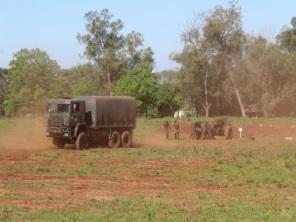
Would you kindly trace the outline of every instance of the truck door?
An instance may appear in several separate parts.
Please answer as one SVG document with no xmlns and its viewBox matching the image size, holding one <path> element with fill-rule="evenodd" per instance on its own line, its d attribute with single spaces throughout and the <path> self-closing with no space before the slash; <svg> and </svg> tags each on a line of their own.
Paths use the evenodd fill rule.
<svg viewBox="0 0 296 222">
<path fill-rule="evenodd" d="M 72 115 L 76 123 L 83 122 L 84 120 L 84 107 L 82 103 L 80 102 L 73 102 L 72 105 Z"/>
</svg>

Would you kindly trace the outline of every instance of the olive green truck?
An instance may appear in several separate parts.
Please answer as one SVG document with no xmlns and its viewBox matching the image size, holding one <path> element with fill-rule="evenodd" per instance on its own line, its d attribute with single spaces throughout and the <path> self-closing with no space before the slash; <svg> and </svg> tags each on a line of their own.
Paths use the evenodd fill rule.
<svg viewBox="0 0 296 222">
<path fill-rule="evenodd" d="M 84 149 L 102 143 L 114 148 L 122 146 L 123 147 L 128 147 L 132 146 L 132 140 L 133 130 L 136 126 L 136 121 L 137 111 L 135 99 L 131 97 L 119 96 L 83 96 L 79 97 L 62 99 L 52 99 L 48 100 L 48 107 L 47 136 L 52 138 L 54 146 L 61 148 L 66 144 L 75 144 L 77 149 Z"/>
</svg>

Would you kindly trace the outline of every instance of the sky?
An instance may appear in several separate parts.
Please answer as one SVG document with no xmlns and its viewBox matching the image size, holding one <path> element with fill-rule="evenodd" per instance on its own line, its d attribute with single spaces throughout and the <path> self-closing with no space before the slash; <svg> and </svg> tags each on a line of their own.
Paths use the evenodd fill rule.
<svg viewBox="0 0 296 222">
<path fill-rule="evenodd" d="M 0 67 L 9 67 L 9 61 L 13 58 L 13 54 L 22 48 L 39 48 L 46 51 L 51 58 L 57 61 L 62 68 L 69 68 L 79 63 L 83 63 L 86 61 L 82 57 L 84 46 L 78 43 L 76 36 L 78 32 L 85 33 L 85 26 L 84 15 L 87 11 L 108 8 L 115 18 L 120 18 L 124 23 L 124 34 L 134 30 L 143 34 L 145 41 L 145 46 L 151 46 L 154 52 L 155 66 L 155 71 L 161 71 L 167 69 L 173 69 L 177 67 L 175 63 L 169 59 L 170 54 L 180 52 L 182 48 L 182 44 L 180 36 L 189 22 L 194 16 L 207 11 L 218 5 L 227 6 L 229 1 L 224 0 L 123 0 L 44 0 L 0 0 Z M 242 19 L 244 30 L 248 33 L 256 35 L 261 34 L 272 40 L 284 25 L 289 25 L 292 17 L 296 15 L 296 0 L 290 0 L 272 1 L 270 0 L 237 0 L 242 12 Z"/>
</svg>

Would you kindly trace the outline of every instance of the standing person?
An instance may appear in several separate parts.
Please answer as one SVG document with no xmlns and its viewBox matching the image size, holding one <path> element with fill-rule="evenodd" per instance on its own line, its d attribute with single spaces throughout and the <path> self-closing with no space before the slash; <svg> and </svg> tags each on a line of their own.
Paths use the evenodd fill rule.
<svg viewBox="0 0 296 222">
<path fill-rule="evenodd" d="M 169 139 L 169 132 L 170 126 L 168 120 L 164 121 L 164 122 L 162 126 L 163 127 L 165 131 L 166 139 Z"/>
<path fill-rule="evenodd" d="M 173 126 L 174 134 L 174 138 L 177 140 L 181 139 L 180 138 L 180 131 L 179 133 L 180 129 L 180 126 L 178 122 L 176 121 L 178 120 L 175 120 Z"/>
</svg>

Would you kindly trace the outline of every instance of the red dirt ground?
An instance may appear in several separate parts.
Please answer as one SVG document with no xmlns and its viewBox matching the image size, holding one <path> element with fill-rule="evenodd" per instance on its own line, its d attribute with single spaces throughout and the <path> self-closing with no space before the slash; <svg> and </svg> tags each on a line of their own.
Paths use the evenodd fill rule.
<svg viewBox="0 0 296 222">
<path fill-rule="evenodd" d="M 109 164 L 120 164 L 125 163 L 131 166 L 126 169 L 126 173 L 134 175 L 141 175 L 136 177 L 130 177 L 124 176 L 124 169 L 121 176 L 65 176 L 43 175 L 32 175 L 21 172 L 15 173 L 6 172 L 2 170 L 16 165 L 23 166 L 48 166 L 49 162 L 45 160 L 32 160 L 31 157 L 48 148 L 46 146 L 41 149 L 18 149 L 19 145 L 15 149 L 11 150 L 5 149 L 0 151 L 0 169 L 3 172 L 0 176 L 0 205 L 13 205 L 23 207 L 30 209 L 41 208 L 41 209 L 62 208 L 70 205 L 81 204 L 91 199 L 104 200 L 111 200 L 117 197 L 125 197 L 151 199 L 155 199 L 159 198 L 159 193 L 165 193 L 169 202 L 172 195 L 176 195 L 180 193 L 213 192 L 217 192 L 222 189 L 228 189 L 228 187 L 208 184 L 201 184 L 193 182 L 180 186 L 173 180 L 171 176 L 152 175 L 146 174 L 152 170 L 161 172 L 174 168 L 179 169 L 184 172 L 194 169 L 209 167 L 217 163 L 213 160 L 206 161 L 194 160 L 174 160 L 148 161 L 141 163 L 134 160 L 116 159 L 100 161 L 96 167 L 99 169 Z M 181 140 L 177 141 L 172 139 L 166 140 L 162 129 L 160 128 L 150 135 L 136 139 L 137 146 L 150 147 L 154 147 L 166 149 L 173 148 L 190 148 L 201 145 L 205 147 L 233 146 L 241 143 L 236 132 L 234 140 L 226 140 L 220 136 L 214 140 L 189 140 L 190 123 L 181 123 Z M 244 124 L 244 125 L 234 125 L 236 131 L 238 126 L 244 129 L 244 138 L 253 137 L 257 140 L 266 139 L 285 139 L 285 137 L 292 137 L 296 138 L 296 128 L 290 125 Z M 81 166 L 80 153 L 72 150 L 61 150 L 59 155 L 69 155 L 71 151 L 71 158 L 65 162 L 54 162 L 52 166 L 60 168 L 68 168 Z M 1 198 L 7 193 L 17 196 L 25 196 L 29 198 L 25 200 L 15 198 L 7 199 Z M 12 187 L 8 190 L 4 185 L 11 181 L 17 184 L 22 185 L 16 189 Z M 220 157 L 224 161 L 230 161 L 235 157 L 227 155 Z M 31 184 L 41 185 L 38 189 L 27 187 Z M 178 204 L 183 205 L 187 205 L 186 200 L 179 200 Z M 58 186 L 55 184 L 62 184 Z"/>
</svg>

